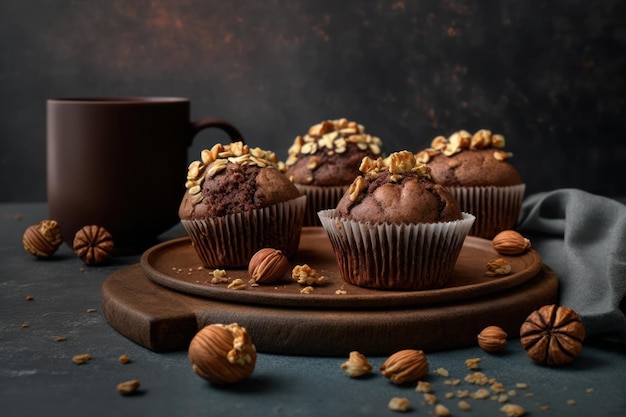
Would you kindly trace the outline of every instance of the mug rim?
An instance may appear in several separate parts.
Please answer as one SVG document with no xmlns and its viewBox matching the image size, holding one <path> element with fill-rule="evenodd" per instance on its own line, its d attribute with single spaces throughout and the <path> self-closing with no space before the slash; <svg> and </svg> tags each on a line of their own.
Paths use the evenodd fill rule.
<svg viewBox="0 0 626 417">
<path fill-rule="evenodd" d="M 151 103 L 155 104 L 178 103 L 185 103 L 191 101 L 187 98 L 182 97 L 154 96 L 90 96 L 86 96 L 84 97 L 67 97 L 51 98 L 47 100 L 50 103 L 54 103 L 91 104 L 95 105 L 110 104 L 144 104 Z"/>
</svg>

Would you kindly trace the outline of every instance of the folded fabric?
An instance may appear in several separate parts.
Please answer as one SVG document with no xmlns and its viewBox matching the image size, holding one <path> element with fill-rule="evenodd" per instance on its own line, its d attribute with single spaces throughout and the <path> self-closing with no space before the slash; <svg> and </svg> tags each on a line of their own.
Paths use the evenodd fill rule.
<svg viewBox="0 0 626 417">
<path fill-rule="evenodd" d="M 576 189 L 562 189 L 554 191 L 530 195 L 524 200 L 518 223 L 517 230 L 531 240 L 532 245 L 542 257 L 544 263 L 555 271 L 560 282 L 560 295 L 559 304 L 574 309 L 582 318 L 588 335 L 603 335 L 626 344 L 626 316 L 624 312 L 626 289 L 626 206 L 618 201 Z"/>
</svg>

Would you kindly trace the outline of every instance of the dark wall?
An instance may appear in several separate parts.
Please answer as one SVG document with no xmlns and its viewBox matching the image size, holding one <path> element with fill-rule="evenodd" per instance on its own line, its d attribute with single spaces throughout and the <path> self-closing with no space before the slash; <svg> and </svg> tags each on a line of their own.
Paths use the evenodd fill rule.
<svg viewBox="0 0 626 417">
<path fill-rule="evenodd" d="M 261 1 L 151 0 L 122 1 L 71 0 L 0 1 L 0 201 L 45 201 L 45 99 L 66 96 L 170 95 L 190 97 L 194 119 L 208 115 L 224 117 L 236 125 L 252 145 L 273 149 L 283 158 L 294 137 L 322 119 L 344 117 L 363 123 L 369 132 L 382 138 L 387 152 L 403 149 L 420 150 L 439 134 L 448 135 L 456 130 L 487 128 L 505 135 L 513 163 L 525 178 L 528 193 L 570 186 L 609 196 L 626 195 L 623 171 L 626 160 L 626 104 L 626 4 L 623 0 L 379 1 L 285 0 Z M 216 133 L 203 132 L 192 147 L 189 158 L 196 159 L 201 149 L 226 138 Z"/>
</svg>

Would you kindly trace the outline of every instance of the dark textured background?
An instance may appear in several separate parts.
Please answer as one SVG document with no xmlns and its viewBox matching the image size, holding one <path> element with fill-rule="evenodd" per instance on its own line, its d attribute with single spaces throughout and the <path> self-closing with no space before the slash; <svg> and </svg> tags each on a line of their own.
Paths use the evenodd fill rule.
<svg viewBox="0 0 626 417">
<path fill-rule="evenodd" d="M 626 196 L 623 171 L 626 160 L 626 104 L 626 4 L 623 0 L 379 1 L 333 1 L 279 0 L 261 2 L 184 0 L 97 1 L 93 0 L 3 0 L 0 4 L 0 201 L 45 201 L 45 99 L 64 96 L 155 95 L 188 96 L 192 101 L 192 117 L 220 116 L 236 124 L 251 145 L 273 149 L 283 158 L 294 137 L 322 119 L 344 117 L 359 121 L 385 142 L 385 151 L 422 149 L 438 134 L 450 135 L 454 130 L 487 128 L 505 135 L 513 163 L 528 184 L 527 193 L 571 186 L 607 196 Z M 200 149 L 226 139 L 215 132 L 198 135 L 189 157 L 196 160 Z"/>
</svg>

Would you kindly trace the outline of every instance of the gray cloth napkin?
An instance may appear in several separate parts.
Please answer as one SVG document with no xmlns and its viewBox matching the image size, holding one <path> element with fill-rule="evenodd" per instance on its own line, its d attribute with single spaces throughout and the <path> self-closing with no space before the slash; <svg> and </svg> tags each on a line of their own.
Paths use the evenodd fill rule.
<svg viewBox="0 0 626 417">
<path fill-rule="evenodd" d="M 530 239 L 533 247 L 542 256 L 543 262 L 555 271 L 560 282 L 560 295 L 559 304 L 574 309 L 583 319 L 587 336 L 602 335 L 626 344 L 626 316 L 624 312 L 626 289 L 626 206 L 618 201 L 576 189 L 562 189 L 549 192 L 530 195 L 524 200 L 518 223 L 517 230 Z"/>
</svg>

